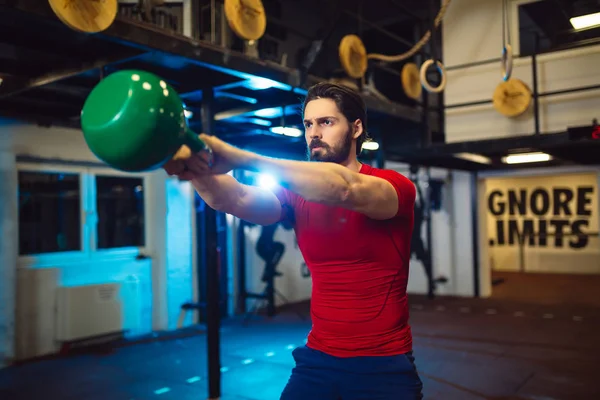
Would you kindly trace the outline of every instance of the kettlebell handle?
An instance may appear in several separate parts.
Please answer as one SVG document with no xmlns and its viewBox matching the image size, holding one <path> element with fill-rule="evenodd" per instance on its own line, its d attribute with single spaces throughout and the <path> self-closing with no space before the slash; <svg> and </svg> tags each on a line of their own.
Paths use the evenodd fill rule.
<svg viewBox="0 0 600 400">
<path fill-rule="evenodd" d="M 204 151 L 208 153 L 208 166 L 211 167 L 213 166 L 213 159 L 214 161 L 212 149 L 203 141 L 199 137 L 195 132 L 190 129 L 186 127 L 186 131 L 184 140 L 184 144 L 188 146 L 192 154 Z"/>
<path fill-rule="evenodd" d="M 206 151 L 210 152 L 210 148 L 203 142 L 195 132 L 188 128 L 187 127 L 184 140 L 185 144 L 189 147 L 192 153 L 197 153 L 202 151 Z"/>
</svg>

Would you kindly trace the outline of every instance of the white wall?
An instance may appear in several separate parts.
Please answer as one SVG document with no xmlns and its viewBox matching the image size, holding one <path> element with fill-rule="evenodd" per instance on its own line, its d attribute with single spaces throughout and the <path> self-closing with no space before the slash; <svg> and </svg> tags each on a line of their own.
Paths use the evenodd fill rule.
<svg viewBox="0 0 600 400">
<path fill-rule="evenodd" d="M 2 269 L 1 282 L 16 288 L 15 267 L 21 271 L 47 269 L 56 269 L 56 277 L 22 274 L 20 279 L 26 287 L 32 279 L 46 279 L 49 285 L 80 285 L 94 283 L 123 282 L 122 294 L 125 311 L 125 326 L 131 329 L 131 334 L 144 334 L 152 331 L 175 328 L 179 312 L 179 305 L 194 298 L 195 285 L 194 281 L 195 259 L 192 245 L 195 241 L 192 216 L 193 193 L 189 184 L 168 179 L 163 170 L 140 175 L 144 178 L 145 200 L 146 247 L 142 249 L 114 250 L 99 252 L 79 252 L 69 255 L 41 255 L 33 257 L 18 257 L 18 232 L 9 219 L 1 226 L 11 230 L 13 246 L 0 246 L 0 261 L 9 265 Z M 2 119 L 1 125 L 0 147 L 2 174 L 17 176 L 15 167 L 20 169 L 72 171 L 82 174 L 82 182 L 97 173 L 116 175 L 120 172 L 100 166 L 86 166 L 80 162 L 99 162 L 88 149 L 79 130 L 43 127 Z M 18 319 L 23 332 L 29 332 L 29 336 L 20 335 L 22 339 L 43 341 L 52 336 L 54 319 L 36 320 L 34 316 L 53 315 L 53 290 L 41 290 L 35 296 L 46 296 L 32 306 L 18 306 L 21 316 L 14 313 L 10 302 L 1 302 L 7 306 L 0 309 L 0 350 L 8 360 L 13 359 L 16 344 L 12 343 L 10 329 Z M 13 208 L 16 203 L 17 181 L 3 180 L 1 193 L 15 200 L 0 200 L 0 215 L 13 215 L 18 222 L 18 214 Z M 84 204 L 82 212 L 85 226 L 83 237 L 84 243 L 93 243 L 94 215 L 86 214 L 88 204 Z M 52 161 L 52 165 L 42 162 L 14 164 L 15 156 L 29 156 Z M 52 345 L 38 345 L 44 353 L 52 350 Z M 94 196 L 83 194 L 83 202 L 94 201 Z M 3 297 L 12 297 L 11 290 L 1 291 Z M 134 259 L 140 253 L 149 256 L 144 260 Z M 74 160 L 80 164 L 66 164 Z M 3 239 L 3 245 L 12 241 Z M 190 317 L 185 323 L 193 322 Z"/>
<path fill-rule="evenodd" d="M 452 0 L 443 20 L 443 54 L 444 64 L 449 67 L 468 63 L 500 58 L 502 49 L 502 0 Z M 511 37 L 513 44 L 513 48 L 518 55 L 519 49 L 514 38 L 518 37 L 518 27 L 514 21 L 518 21 L 516 4 L 523 1 L 509 0 L 511 11 Z"/>
<path fill-rule="evenodd" d="M 449 67 L 500 58 L 502 50 L 502 1 L 453 0 L 443 22 L 443 49 L 445 66 Z M 535 130 L 532 106 L 523 116 L 511 120 L 496 112 L 491 104 L 448 109 L 446 113 L 446 141 L 453 142 L 532 134 Z M 600 45 L 540 55 L 538 57 L 538 89 L 540 93 L 596 85 L 600 79 L 600 72 L 597 67 L 600 62 Z M 595 90 L 540 98 L 540 130 L 544 133 L 563 131 L 569 126 L 590 125 L 593 118 L 597 118 L 600 107 L 600 90 Z M 501 62 L 494 62 L 489 64 L 452 70 L 447 73 L 448 83 L 444 93 L 446 106 L 492 99 L 493 90 L 501 81 Z M 512 76 L 523 81 L 533 90 L 532 62 L 530 57 L 515 60 Z M 515 56 L 519 54 L 517 5 L 529 1 L 513 0 L 510 4 L 511 39 Z"/>
</svg>

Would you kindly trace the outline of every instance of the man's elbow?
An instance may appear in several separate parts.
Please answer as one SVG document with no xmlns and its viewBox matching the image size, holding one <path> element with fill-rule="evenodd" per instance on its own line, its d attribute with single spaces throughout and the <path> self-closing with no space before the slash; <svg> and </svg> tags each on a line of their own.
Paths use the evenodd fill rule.
<svg viewBox="0 0 600 400">
<path fill-rule="evenodd" d="M 315 186 L 302 195 L 303 199 L 309 202 L 319 203 L 330 206 L 338 206 L 345 207 L 353 202 L 353 189 L 351 184 L 344 181 L 343 182 L 335 181 L 326 181 Z"/>
<path fill-rule="evenodd" d="M 205 201 L 206 205 L 216 211 L 228 214 L 233 214 L 235 207 L 234 207 L 232 202 L 230 201 Z"/>
<path fill-rule="evenodd" d="M 337 187 L 336 196 L 337 198 L 340 203 L 343 204 L 350 202 L 354 196 L 353 195 L 357 190 L 357 189 L 356 185 L 347 183 L 343 185 L 341 185 L 338 189 Z"/>
<path fill-rule="evenodd" d="M 256 225 L 267 226 L 277 223 L 281 217 L 281 203 L 274 194 L 257 188 L 252 188 L 249 190 L 245 187 L 226 209 L 224 212 Z"/>
<path fill-rule="evenodd" d="M 360 210 L 366 210 L 369 208 L 372 198 L 365 190 L 365 188 L 359 184 L 355 183 L 351 183 L 345 187 L 341 187 L 337 193 L 337 197 L 340 205 L 343 207 L 355 210 L 356 211 L 363 212 Z"/>
</svg>

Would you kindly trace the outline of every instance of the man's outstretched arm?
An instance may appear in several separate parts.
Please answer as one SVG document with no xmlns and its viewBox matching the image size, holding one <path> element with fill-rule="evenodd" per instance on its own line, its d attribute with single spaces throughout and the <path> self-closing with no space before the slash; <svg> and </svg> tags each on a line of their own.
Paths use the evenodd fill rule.
<svg viewBox="0 0 600 400">
<path fill-rule="evenodd" d="M 350 209 L 364 214 L 373 219 L 384 220 L 413 210 L 415 191 L 414 185 L 406 178 L 394 172 L 384 177 L 371 176 L 355 172 L 343 166 L 333 163 L 318 163 L 276 159 L 265 157 L 244 151 L 244 155 L 239 161 L 240 168 L 271 173 L 287 188 L 309 201 Z"/>
<path fill-rule="evenodd" d="M 398 215 L 407 215 L 413 211 L 415 196 L 415 187 L 408 179 L 393 171 L 386 171 L 386 175 L 381 177 L 360 174 L 336 163 L 317 163 L 269 158 L 232 146 L 213 136 L 200 135 L 201 139 L 211 147 L 217 161 L 212 168 L 200 161 L 201 157 L 194 155 L 184 163 L 196 172 L 197 178 L 210 174 L 214 178 L 233 168 L 243 169 L 273 174 L 283 186 L 296 193 L 308 201 L 350 209 L 364 214 L 373 219 L 386 220 Z M 233 211 L 235 207 L 247 208 L 249 203 L 256 207 L 256 198 L 267 199 L 277 203 L 276 211 L 280 213 L 282 204 L 273 193 L 259 188 L 241 187 L 231 184 L 231 186 L 208 184 L 202 189 L 220 197 L 221 201 L 213 202 L 222 205 L 218 208 L 234 215 L 240 212 L 238 208 Z M 224 197 L 236 192 L 233 188 L 238 190 L 245 189 L 240 193 L 249 193 L 245 200 L 236 193 L 236 206 Z M 195 185 L 201 196 L 206 199 L 202 194 L 197 185 Z M 274 203 L 267 203 L 272 207 Z"/>
<path fill-rule="evenodd" d="M 220 175 L 207 175 L 192 179 L 191 182 L 201 198 L 212 208 L 222 212 L 227 213 L 254 224 L 263 225 L 270 225 L 279 221 L 281 216 L 281 209 L 282 205 L 277 197 L 270 191 L 258 187 L 242 184 L 233 177 L 226 174 Z"/>
<path fill-rule="evenodd" d="M 282 213 L 282 205 L 279 199 L 270 191 L 257 187 L 245 185 L 236 180 L 233 176 L 226 174 L 215 175 L 198 172 L 194 165 L 200 163 L 199 159 L 192 163 L 188 168 L 183 160 L 171 160 L 163 167 L 168 174 L 176 176 L 180 179 L 190 181 L 196 191 L 209 207 L 222 212 L 230 214 L 249 222 L 260 225 L 270 225 L 279 221 Z"/>
</svg>

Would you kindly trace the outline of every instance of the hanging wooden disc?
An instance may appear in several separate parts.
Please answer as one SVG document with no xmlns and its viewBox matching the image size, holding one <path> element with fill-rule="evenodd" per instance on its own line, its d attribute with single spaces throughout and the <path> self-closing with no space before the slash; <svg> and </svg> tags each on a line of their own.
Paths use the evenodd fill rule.
<svg viewBox="0 0 600 400">
<path fill-rule="evenodd" d="M 110 27 L 116 18 L 118 11 L 118 0 L 49 0 L 49 4 L 56 15 L 63 23 L 72 29 L 82 32 L 91 33 L 95 33 L 103 31 Z"/>
<path fill-rule="evenodd" d="M 417 100 L 421 98 L 422 91 L 422 87 L 420 79 L 420 71 L 416 64 L 412 63 L 407 63 L 402 67 L 401 77 L 402 85 L 405 92 L 408 97 Z"/>
<path fill-rule="evenodd" d="M 366 72 L 368 66 L 367 53 L 364 45 L 361 39 L 356 35 L 345 35 L 341 41 L 339 47 L 339 56 L 341 64 L 344 69 L 349 76 L 356 79 L 362 78 Z"/>
<path fill-rule="evenodd" d="M 493 104 L 495 109 L 501 114 L 507 117 L 516 117 L 524 113 L 529 107 L 532 101 L 532 92 L 525 82 L 518 79 L 512 78 L 505 82 L 501 82 L 496 88 L 493 94 Z"/>
<path fill-rule="evenodd" d="M 237 36 L 245 40 L 258 40 L 263 36 L 266 30 L 266 14 L 261 0 L 224 0 L 224 6 L 225 14 L 230 27 Z"/>
</svg>

